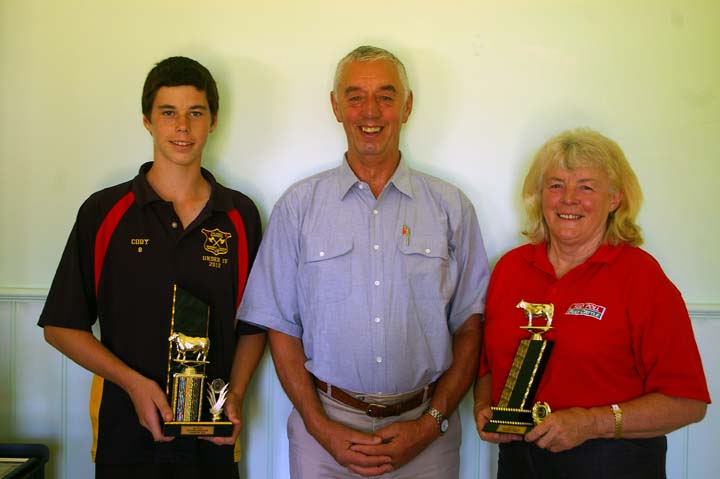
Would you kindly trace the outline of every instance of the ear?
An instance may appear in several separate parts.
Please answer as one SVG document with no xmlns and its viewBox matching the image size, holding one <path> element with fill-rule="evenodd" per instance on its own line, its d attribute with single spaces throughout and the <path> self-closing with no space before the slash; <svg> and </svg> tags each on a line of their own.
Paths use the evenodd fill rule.
<svg viewBox="0 0 720 479">
<path fill-rule="evenodd" d="M 412 110 L 413 102 L 413 93 L 414 92 L 410 91 L 405 102 L 403 114 L 403 123 L 406 123 L 409 117 Z"/>
<path fill-rule="evenodd" d="M 342 116 L 334 91 L 330 91 L 330 98 L 332 109 L 337 121 L 340 123 L 344 122 L 343 121 Z"/>
<path fill-rule="evenodd" d="M 618 191 L 611 194 L 610 212 L 612 213 L 615 212 L 622 202 L 623 196 L 622 192 Z"/>
<path fill-rule="evenodd" d="M 143 116 L 143 125 L 148 132 L 150 132 L 150 133 L 152 137 L 152 124 L 150 120 L 144 115 Z"/>
<path fill-rule="evenodd" d="M 218 119 L 218 115 L 217 112 L 214 116 L 210 125 L 209 132 L 212 133 L 215 129 L 217 127 Z"/>
</svg>

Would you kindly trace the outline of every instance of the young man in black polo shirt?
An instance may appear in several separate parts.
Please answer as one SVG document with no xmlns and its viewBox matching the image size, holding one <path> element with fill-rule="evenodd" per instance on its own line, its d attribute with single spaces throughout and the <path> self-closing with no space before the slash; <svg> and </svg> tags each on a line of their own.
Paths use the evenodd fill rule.
<svg viewBox="0 0 720 479">
<path fill-rule="evenodd" d="M 241 428 L 241 406 L 249 380 L 264 351 L 265 333 L 234 318 L 262 233 L 256 205 L 244 194 L 222 187 L 200 164 L 207 137 L 217 125 L 218 101 L 217 85 L 208 70 L 194 60 L 174 56 L 157 64 L 147 76 L 142 95 L 143 124 L 153 137 L 154 161 L 143 165 L 134 180 L 93 193 L 81 206 L 39 321 L 47 341 L 74 361 L 94 373 L 90 405 L 94 437 L 93 452 L 97 478 L 238 477 L 239 444 L 237 438 Z M 163 437 L 161 424 L 174 418 L 165 393 L 173 287 L 175 283 L 210 305 L 209 336 L 211 344 L 206 372 L 209 379 L 220 378 L 231 385 L 224 411 L 234 425 L 232 437 L 207 439 Z M 97 317 L 101 329 L 99 342 L 90 330 Z"/>
</svg>

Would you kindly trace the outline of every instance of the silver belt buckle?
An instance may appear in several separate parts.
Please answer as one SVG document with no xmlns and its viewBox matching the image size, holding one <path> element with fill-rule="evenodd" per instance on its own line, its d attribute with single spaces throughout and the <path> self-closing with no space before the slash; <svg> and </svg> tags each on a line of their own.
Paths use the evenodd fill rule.
<svg viewBox="0 0 720 479">
<path fill-rule="evenodd" d="M 374 417 L 383 410 L 387 409 L 388 406 L 382 404 L 372 403 L 367 406 L 366 411 L 365 411 L 368 416 L 373 417 Z"/>
</svg>

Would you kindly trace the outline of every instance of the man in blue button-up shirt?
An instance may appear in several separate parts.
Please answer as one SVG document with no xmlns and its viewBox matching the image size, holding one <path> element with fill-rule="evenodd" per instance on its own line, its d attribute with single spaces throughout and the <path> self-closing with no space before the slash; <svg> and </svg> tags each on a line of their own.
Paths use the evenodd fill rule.
<svg viewBox="0 0 720 479">
<path fill-rule="evenodd" d="M 246 290 L 238 318 L 267 327 L 277 375 L 295 408 L 288 422 L 291 476 L 299 478 L 375 476 L 398 478 L 457 478 L 459 464 L 460 422 L 455 409 L 477 373 L 488 264 L 474 208 L 464 194 L 453 185 L 410 169 L 399 151 L 399 132 L 411 113 L 413 100 L 403 64 L 391 53 L 375 47 L 359 47 L 340 61 L 331 98 L 333 112 L 346 131 L 348 149 L 340 166 L 292 185 L 275 206 Z"/>
</svg>

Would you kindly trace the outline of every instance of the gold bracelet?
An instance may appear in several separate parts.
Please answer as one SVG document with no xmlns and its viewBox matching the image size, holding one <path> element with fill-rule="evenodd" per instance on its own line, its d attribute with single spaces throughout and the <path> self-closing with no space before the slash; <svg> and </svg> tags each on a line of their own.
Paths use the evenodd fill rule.
<svg viewBox="0 0 720 479">
<path fill-rule="evenodd" d="M 614 439 L 621 439 L 622 435 L 623 419 L 623 414 L 622 410 L 618 404 L 611 404 L 611 408 L 615 418 L 615 422 Z"/>
</svg>

